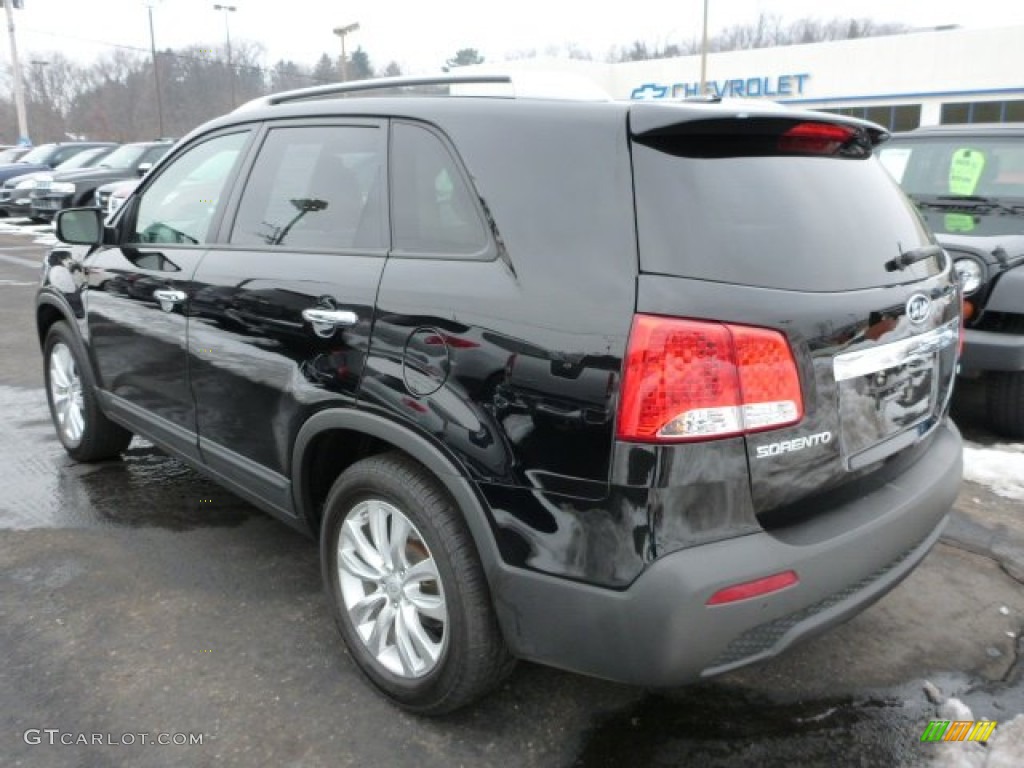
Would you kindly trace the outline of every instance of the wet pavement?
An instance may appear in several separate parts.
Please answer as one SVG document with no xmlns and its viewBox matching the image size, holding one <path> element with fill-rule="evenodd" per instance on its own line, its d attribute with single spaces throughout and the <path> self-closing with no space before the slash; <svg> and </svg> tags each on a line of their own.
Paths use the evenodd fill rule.
<svg viewBox="0 0 1024 768">
<path fill-rule="evenodd" d="M 53 436 L 42 386 L 41 360 L 32 324 L 32 288 L 42 250 L 0 228 L 0 290 L 0 491 L 0 764 L 7 766 L 378 766 L 784 766 L 924 765 L 937 751 L 919 737 L 939 708 L 925 693 L 926 680 L 968 704 L 976 716 L 1006 722 L 1024 710 L 1020 633 L 1024 628 L 1024 503 L 1002 499 L 980 485 L 966 484 L 946 538 L 904 584 L 856 619 L 766 664 L 685 689 L 647 692 L 522 663 L 501 690 L 472 709 L 443 720 L 423 720 L 397 711 L 370 691 L 346 656 L 321 593 L 316 545 L 137 438 L 123 460 L 88 466 L 71 462 Z M 957 407 L 958 419 L 973 442 L 989 443 L 968 388 Z M 142 734 L 202 734 L 202 745 L 141 745 Z M 59 735 L 103 735 L 102 744 L 63 746 Z M 57 744 L 34 743 L 31 729 L 57 729 Z"/>
</svg>

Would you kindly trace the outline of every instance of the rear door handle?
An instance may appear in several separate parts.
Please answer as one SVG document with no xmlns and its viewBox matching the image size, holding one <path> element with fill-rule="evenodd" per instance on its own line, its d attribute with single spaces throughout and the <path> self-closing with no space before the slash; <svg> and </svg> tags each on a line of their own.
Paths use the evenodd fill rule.
<svg viewBox="0 0 1024 768">
<path fill-rule="evenodd" d="M 154 298 L 158 301 L 162 310 L 166 312 L 172 312 L 176 303 L 182 302 L 187 299 L 187 294 L 183 291 L 167 289 L 158 289 L 153 292 Z"/>
<path fill-rule="evenodd" d="M 326 338 L 332 336 L 338 327 L 347 327 L 355 325 L 358 321 L 358 315 L 353 311 L 315 308 L 302 309 L 302 318 L 310 323 L 314 331 L 318 336 Z"/>
<path fill-rule="evenodd" d="M 187 298 L 187 294 L 184 291 L 172 290 L 156 289 L 153 293 L 154 298 L 161 302 L 170 302 L 174 303 L 183 301 Z"/>
</svg>

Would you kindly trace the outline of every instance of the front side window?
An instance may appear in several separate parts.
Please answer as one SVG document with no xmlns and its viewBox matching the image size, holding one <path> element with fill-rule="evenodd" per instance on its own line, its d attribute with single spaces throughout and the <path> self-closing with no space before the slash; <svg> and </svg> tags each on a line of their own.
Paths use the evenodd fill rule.
<svg viewBox="0 0 1024 768">
<path fill-rule="evenodd" d="M 473 200 L 469 186 L 448 150 L 435 134 L 418 126 L 398 122 L 393 128 L 392 159 L 393 167 L 392 204 L 395 251 L 443 255 L 467 255 L 480 253 L 487 247 L 488 237 L 481 217 Z"/>
<path fill-rule="evenodd" d="M 83 147 L 71 145 L 60 149 L 54 156 L 51 161 L 51 165 L 59 165 L 62 163 L 84 151 Z"/>
<path fill-rule="evenodd" d="M 381 192 L 384 172 L 383 139 L 381 129 L 375 126 L 330 125 L 281 127 L 269 131 L 245 187 L 229 241 L 239 245 L 281 247 L 296 250 L 325 250 L 359 248 L 382 248 L 384 244 Z"/>
<path fill-rule="evenodd" d="M 248 138 L 248 133 L 244 132 L 216 137 L 190 148 L 163 169 L 158 178 L 143 192 L 139 201 L 133 231 L 127 240 L 134 243 L 172 243 L 192 245 L 207 242 L 211 223 L 228 179 Z M 215 173 L 205 171 L 212 165 L 217 169 Z"/>
<path fill-rule="evenodd" d="M 72 156 L 59 164 L 54 170 L 63 171 L 72 170 L 89 167 L 95 164 L 101 158 L 112 151 L 110 147 L 101 147 L 82 151 Z"/>
<path fill-rule="evenodd" d="M 123 170 L 131 169 L 143 154 L 146 151 L 144 147 L 136 145 L 125 145 L 112 152 L 100 165 L 100 167 Z"/>
</svg>

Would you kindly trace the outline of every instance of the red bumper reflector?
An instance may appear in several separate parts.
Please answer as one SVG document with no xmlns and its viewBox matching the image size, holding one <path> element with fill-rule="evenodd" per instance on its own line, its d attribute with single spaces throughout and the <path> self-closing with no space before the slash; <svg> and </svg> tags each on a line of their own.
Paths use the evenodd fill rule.
<svg viewBox="0 0 1024 768">
<path fill-rule="evenodd" d="M 707 601 L 706 605 L 720 605 L 748 599 L 779 591 L 799 583 L 799 578 L 794 571 L 789 570 L 774 575 L 738 584 L 719 590 Z"/>
</svg>

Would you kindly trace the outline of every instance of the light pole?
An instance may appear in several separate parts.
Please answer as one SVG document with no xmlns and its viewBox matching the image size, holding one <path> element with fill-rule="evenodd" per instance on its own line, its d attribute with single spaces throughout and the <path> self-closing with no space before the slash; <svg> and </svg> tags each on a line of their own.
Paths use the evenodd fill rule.
<svg viewBox="0 0 1024 768">
<path fill-rule="evenodd" d="M 147 3 L 152 62 L 154 77 L 155 93 L 158 116 L 159 134 L 161 138 L 165 136 L 162 98 L 158 64 L 155 42 L 153 19 L 153 3 Z"/>
<path fill-rule="evenodd" d="M 232 59 L 232 51 L 229 24 L 229 13 L 237 11 L 236 5 L 213 4 L 214 10 L 223 11 L 224 15 L 227 55 L 227 63 L 229 72 L 231 105 L 232 109 L 236 106 L 235 83 L 235 74 Z"/>
<path fill-rule="evenodd" d="M 23 87 L 22 76 L 17 53 L 15 27 L 13 12 L 15 6 L 21 8 L 22 4 L 16 0 L 3 0 L 6 10 L 11 53 L 15 102 L 19 133 L 18 144 L 31 144 L 29 137 Z"/>
<path fill-rule="evenodd" d="M 708 38 L 708 0 L 704 0 L 703 7 L 703 30 L 701 52 L 700 92 L 700 96 L 704 96 L 706 92 L 706 73 Z"/>
<path fill-rule="evenodd" d="M 333 29 L 333 33 L 340 37 L 341 49 L 341 63 L 340 67 L 341 73 L 341 82 L 347 82 L 347 64 L 345 38 L 349 34 L 359 30 L 359 23 L 354 23 L 343 27 L 338 27 Z"/>
</svg>

